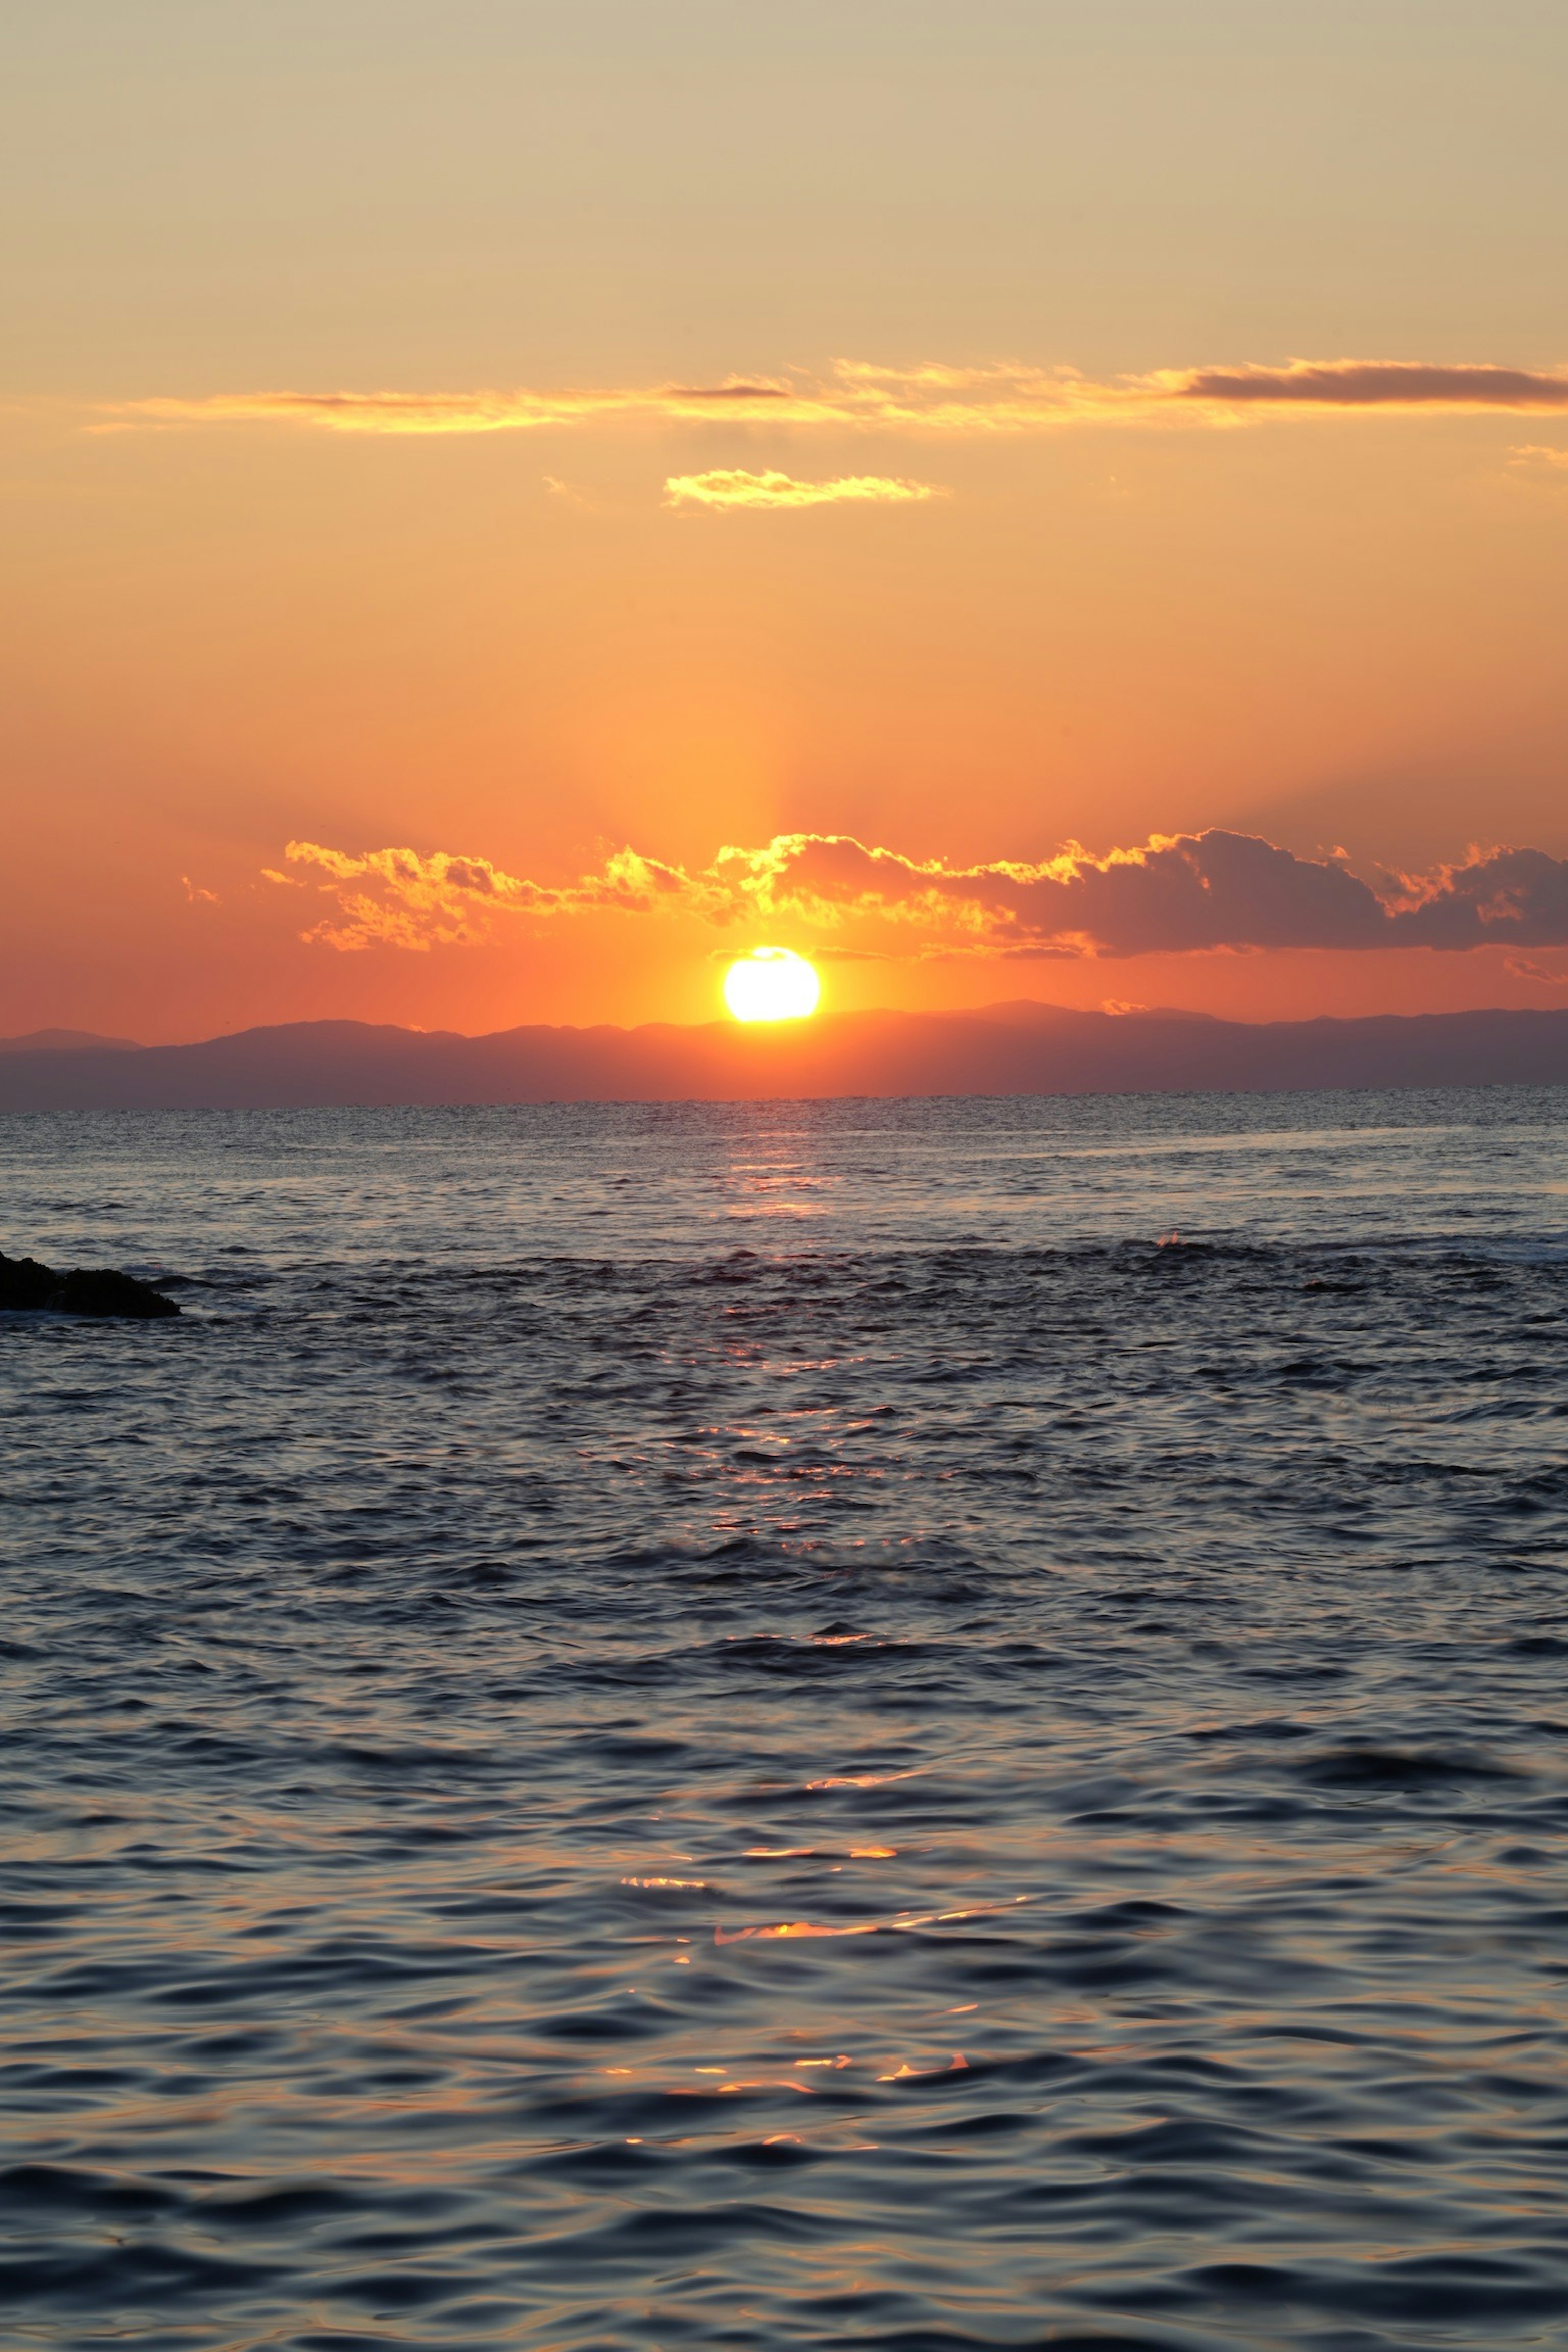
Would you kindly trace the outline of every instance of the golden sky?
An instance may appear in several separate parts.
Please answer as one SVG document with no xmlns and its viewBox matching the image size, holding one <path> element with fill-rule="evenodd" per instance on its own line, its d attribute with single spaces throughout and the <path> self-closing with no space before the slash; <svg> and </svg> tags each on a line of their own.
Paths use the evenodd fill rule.
<svg viewBox="0 0 1568 2352">
<path fill-rule="evenodd" d="M 715 1017 L 725 957 L 763 939 L 822 956 L 826 1003 L 1173 1003 L 1247 1016 L 1567 1001 L 1568 146 L 1562 135 L 1568 11 L 1531 0 L 801 0 L 784 11 L 693 0 L 53 1 L 0 32 L 6 346 L 0 419 L 4 584 L 0 742 L 14 875 L 0 954 L 0 1034 L 59 1023 L 163 1040 L 269 1020 L 346 1016 L 450 1026 Z"/>
</svg>

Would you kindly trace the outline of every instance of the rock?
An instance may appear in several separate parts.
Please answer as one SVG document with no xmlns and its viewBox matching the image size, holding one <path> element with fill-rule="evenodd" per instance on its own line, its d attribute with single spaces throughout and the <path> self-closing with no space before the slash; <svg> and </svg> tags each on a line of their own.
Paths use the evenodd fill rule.
<svg viewBox="0 0 1568 2352">
<path fill-rule="evenodd" d="M 59 1280 L 53 1271 L 29 1257 L 13 1261 L 0 1254 L 0 1308 L 17 1310 L 39 1310 L 46 1307 Z"/>
<path fill-rule="evenodd" d="M 66 1273 L 51 1303 L 58 1312 L 90 1317 L 159 1318 L 179 1314 L 179 1305 L 145 1283 L 113 1269 L 72 1269 Z"/>
<path fill-rule="evenodd" d="M 0 1253 L 0 1310 L 47 1311 L 88 1317 L 162 1318 L 180 1313 L 179 1305 L 151 1286 L 118 1271 L 75 1269 L 61 1274 L 31 1258 L 12 1259 Z"/>
</svg>

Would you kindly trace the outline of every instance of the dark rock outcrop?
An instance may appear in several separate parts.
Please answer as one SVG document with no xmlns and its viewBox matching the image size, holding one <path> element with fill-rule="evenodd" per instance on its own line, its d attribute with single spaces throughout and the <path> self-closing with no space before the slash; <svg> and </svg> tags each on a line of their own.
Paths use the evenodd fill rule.
<svg viewBox="0 0 1568 2352">
<path fill-rule="evenodd" d="M 151 1286 L 119 1271 L 79 1269 L 59 1273 L 29 1257 L 12 1259 L 0 1253 L 0 1310 L 61 1313 L 85 1317 L 161 1318 L 179 1314 L 179 1305 Z"/>
</svg>

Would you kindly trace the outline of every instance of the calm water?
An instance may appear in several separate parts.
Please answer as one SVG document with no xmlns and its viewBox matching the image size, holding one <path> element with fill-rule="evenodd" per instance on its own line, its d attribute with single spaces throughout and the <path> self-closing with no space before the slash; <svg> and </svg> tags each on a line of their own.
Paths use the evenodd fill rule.
<svg viewBox="0 0 1568 2352">
<path fill-rule="evenodd" d="M 4 2344 L 201 2352 L 844 2347 L 1487 2347 L 1568 2342 L 1568 1093 L 1229 1099 L 15 1118 L 3 1128 L 5 1249 L 183 1276 L 184 1317 L 164 1326 L 4 1318 Z"/>
</svg>

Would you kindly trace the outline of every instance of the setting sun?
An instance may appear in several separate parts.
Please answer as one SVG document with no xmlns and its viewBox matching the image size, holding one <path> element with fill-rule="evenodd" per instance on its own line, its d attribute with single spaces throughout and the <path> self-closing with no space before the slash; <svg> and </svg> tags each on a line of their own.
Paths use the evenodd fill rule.
<svg viewBox="0 0 1568 2352">
<path fill-rule="evenodd" d="M 820 992 L 819 977 L 811 963 L 790 950 L 761 946 L 730 965 L 722 987 L 728 1010 L 737 1021 L 747 1023 L 798 1019 L 812 1013 L 817 1006 Z"/>
</svg>

